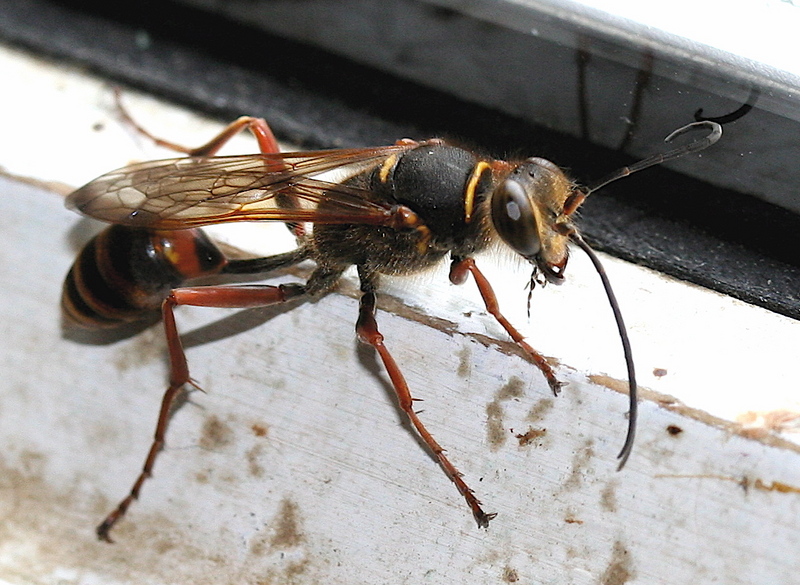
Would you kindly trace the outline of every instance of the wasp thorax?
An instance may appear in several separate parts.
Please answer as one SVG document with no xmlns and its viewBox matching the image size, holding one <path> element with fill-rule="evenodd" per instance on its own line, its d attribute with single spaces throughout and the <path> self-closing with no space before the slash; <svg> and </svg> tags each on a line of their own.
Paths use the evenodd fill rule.
<svg viewBox="0 0 800 585">
<path fill-rule="evenodd" d="M 567 237 L 557 224 L 566 221 L 563 211 L 565 202 L 572 192 L 573 184 L 556 165 L 542 158 L 531 158 L 517 166 L 495 189 L 491 202 L 491 215 L 494 226 L 500 236 L 509 246 L 526 259 L 537 264 L 546 275 L 552 274 L 557 281 L 567 258 Z"/>
</svg>

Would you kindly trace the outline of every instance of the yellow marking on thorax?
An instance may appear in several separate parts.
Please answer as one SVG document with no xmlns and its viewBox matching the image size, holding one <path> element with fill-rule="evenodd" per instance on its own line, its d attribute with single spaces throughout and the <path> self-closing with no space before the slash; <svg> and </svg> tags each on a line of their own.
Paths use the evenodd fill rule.
<svg viewBox="0 0 800 585">
<path fill-rule="evenodd" d="M 474 208 L 475 192 L 481 177 L 486 170 L 491 168 L 490 164 L 484 161 L 481 161 L 476 164 L 467 183 L 464 195 L 465 221 L 468 224 L 471 220 Z"/>
<path fill-rule="evenodd" d="M 397 154 L 392 154 L 387 158 L 381 166 L 379 173 L 379 179 L 382 183 L 386 183 L 388 179 L 390 173 L 397 161 Z"/>
<path fill-rule="evenodd" d="M 430 230 L 427 226 L 421 225 L 416 228 L 420 235 L 420 239 L 417 243 L 417 249 L 420 255 L 422 255 L 426 253 L 428 249 L 432 235 Z"/>
</svg>

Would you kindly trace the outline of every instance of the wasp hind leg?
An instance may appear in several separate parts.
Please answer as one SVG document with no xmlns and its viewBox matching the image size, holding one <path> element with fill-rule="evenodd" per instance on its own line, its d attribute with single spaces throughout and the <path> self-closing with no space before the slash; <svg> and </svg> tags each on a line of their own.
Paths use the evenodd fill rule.
<svg viewBox="0 0 800 585">
<path fill-rule="evenodd" d="M 122 118 L 135 130 L 159 146 L 195 157 L 203 157 L 212 156 L 234 136 L 248 127 L 258 141 L 260 152 L 264 154 L 278 153 L 280 149 L 271 129 L 264 119 L 247 116 L 242 116 L 230 124 L 205 144 L 194 148 L 184 146 L 156 136 L 139 124 L 127 110 L 121 100 L 121 93 L 117 87 L 114 92 L 116 106 Z"/>
<path fill-rule="evenodd" d="M 141 472 L 134 483 L 129 493 L 96 529 L 98 538 L 111 543 L 110 532 L 114 525 L 122 518 L 133 501 L 138 499 L 143 483 L 151 476 L 155 462 L 165 443 L 165 437 L 171 415 L 178 399 L 189 385 L 199 388 L 190 376 L 187 362 L 174 317 L 174 307 L 178 305 L 187 305 L 223 308 L 246 308 L 259 307 L 277 304 L 305 295 L 306 289 L 304 285 L 296 284 L 284 284 L 279 286 L 263 285 L 187 287 L 173 290 L 162 303 L 162 313 L 169 354 L 170 371 L 169 386 L 163 396 L 153 440 Z"/>
<path fill-rule="evenodd" d="M 364 271 L 358 270 L 362 283 L 362 288 L 356 332 L 361 342 L 371 345 L 378 353 L 389 376 L 400 407 L 408 417 L 419 435 L 434 455 L 447 476 L 456 486 L 459 492 L 465 499 L 479 526 L 485 528 L 497 514 L 484 512 L 479 501 L 472 490 L 462 478 L 462 473 L 446 458 L 445 451 L 423 424 L 413 406 L 414 401 L 407 383 L 398 365 L 383 343 L 384 337 L 379 331 L 375 317 L 376 307 L 376 297 L 372 280 Z"/>
</svg>

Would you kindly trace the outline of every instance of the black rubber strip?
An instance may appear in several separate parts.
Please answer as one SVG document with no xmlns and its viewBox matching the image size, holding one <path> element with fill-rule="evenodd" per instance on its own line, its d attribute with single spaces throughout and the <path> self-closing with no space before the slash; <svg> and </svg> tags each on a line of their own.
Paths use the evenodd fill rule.
<svg viewBox="0 0 800 585">
<path fill-rule="evenodd" d="M 81 66 L 114 82 L 135 86 L 229 121 L 240 114 L 263 115 L 280 137 L 308 148 L 383 145 L 402 137 L 424 138 L 435 136 L 454 138 L 500 157 L 515 153 L 547 157 L 588 183 L 631 161 L 626 157 L 394 77 L 333 55 L 170 1 L 145 1 L 125 3 L 51 2 L 40 0 L 0 0 L 0 41 Z M 587 240 L 596 248 L 795 318 L 800 318 L 800 220 L 796 215 L 744 195 L 723 189 L 659 168 L 619 181 L 588 200 L 581 210 L 580 224 Z"/>
</svg>

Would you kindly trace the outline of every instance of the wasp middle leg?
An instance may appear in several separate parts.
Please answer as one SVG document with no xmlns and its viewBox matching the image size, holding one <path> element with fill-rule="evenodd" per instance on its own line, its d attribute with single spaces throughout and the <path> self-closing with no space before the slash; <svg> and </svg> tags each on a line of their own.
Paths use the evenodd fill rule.
<svg viewBox="0 0 800 585">
<path fill-rule="evenodd" d="M 414 399 L 411 394 L 409 387 L 398 365 L 384 344 L 384 338 L 378 329 L 375 317 L 376 307 L 376 295 L 371 280 L 363 271 L 359 270 L 362 281 L 362 294 L 359 307 L 359 314 L 356 329 L 359 340 L 372 346 L 378 353 L 389 376 L 400 407 L 408 417 L 419 435 L 434 455 L 447 476 L 455 485 L 468 504 L 479 526 L 485 528 L 496 515 L 495 513 L 486 513 L 472 490 L 462 478 L 462 474 L 446 457 L 444 448 L 437 442 L 422 422 L 413 407 Z"/>
</svg>

